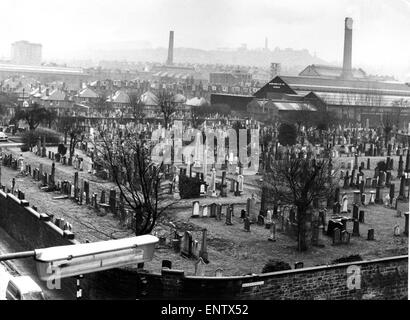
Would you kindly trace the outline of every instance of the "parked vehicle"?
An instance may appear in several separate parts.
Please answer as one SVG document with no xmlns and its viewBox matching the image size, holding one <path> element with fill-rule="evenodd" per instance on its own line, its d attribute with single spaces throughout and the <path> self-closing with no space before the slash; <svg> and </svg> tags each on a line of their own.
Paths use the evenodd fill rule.
<svg viewBox="0 0 410 320">
<path fill-rule="evenodd" d="M 0 266 L 0 300 L 45 300 L 45 296 L 40 287 L 31 277 L 27 276 L 14 276 L 9 273 L 1 264 Z"/>
<path fill-rule="evenodd" d="M 8 137 L 6 133 L 4 132 L 0 132 L 0 141 L 8 141 Z"/>
</svg>

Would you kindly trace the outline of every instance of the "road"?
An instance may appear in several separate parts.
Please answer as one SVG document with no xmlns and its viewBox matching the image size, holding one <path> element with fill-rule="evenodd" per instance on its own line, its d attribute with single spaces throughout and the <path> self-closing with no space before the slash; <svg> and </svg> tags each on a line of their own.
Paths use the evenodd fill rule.
<svg viewBox="0 0 410 320">
<path fill-rule="evenodd" d="M 7 147 L 18 147 L 23 145 L 23 143 L 15 142 L 9 142 L 11 141 L 6 142 L 2 141 L 1 143 L 0 141 L 0 148 L 2 147 L 6 148 Z"/>
<path fill-rule="evenodd" d="M 47 283 L 38 279 L 35 261 L 31 258 L 24 259 L 10 260 L 6 262 L 2 262 L 6 267 L 13 275 L 17 275 L 17 274 L 29 276 L 41 287 L 47 300 L 64 300 L 71 299 L 69 295 L 62 290 L 51 290 L 47 288 Z M 0 227 L 0 254 L 12 253 L 17 252 L 26 251 L 12 238 Z"/>
</svg>

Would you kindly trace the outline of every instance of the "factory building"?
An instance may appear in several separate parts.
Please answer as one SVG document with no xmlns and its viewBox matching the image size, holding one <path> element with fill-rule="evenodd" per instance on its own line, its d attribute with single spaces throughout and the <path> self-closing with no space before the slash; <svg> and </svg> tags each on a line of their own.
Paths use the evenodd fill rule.
<svg viewBox="0 0 410 320">
<path fill-rule="evenodd" d="M 359 68 L 352 68 L 352 38 L 353 22 L 352 18 L 345 18 L 345 39 L 343 61 L 343 67 L 331 66 L 311 65 L 307 67 L 297 76 L 276 76 L 251 96 L 247 96 L 221 95 L 211 97 L 211 103 L 215 102 L 228 104 L 233 109 L 242 109 L 245 103 L 248 111 L 251 115 L 264 119 L 269 119 L 269 112 L 274 115 L 275 111 L 270 111 L 275 105 L 277 110 L 291 110 L 295 111 L 304 110 L 320 111 L 325 110 L 334 112 L 338 118 L 346 121 L 366 123 L 367 121 L 373 126 L 379 126 L 383 114 L 389 113 L 400 114 L 400 123 L 404 124 L 410 121 L 410 84 L 393 81 L 386 81 L 367 75 L 365 71 Z"/>
</svg>

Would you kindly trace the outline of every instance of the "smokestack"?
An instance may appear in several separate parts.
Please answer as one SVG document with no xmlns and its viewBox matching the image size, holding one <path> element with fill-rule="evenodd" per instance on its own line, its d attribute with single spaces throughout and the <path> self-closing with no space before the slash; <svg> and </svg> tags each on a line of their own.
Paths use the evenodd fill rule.
<svg viewBox="0 0 410 320">
<path fill-rule="evenodd" d="M 344 46 L 343 67 L 342 78 L 352 78 L 352 33 L 353 19 L 349 17 L 345 18 L 345 31 Z"/>
<path fill-rule="evenodd" d="M 268 50 L 268 39 L 269 38 L 265 37 L 265 50 Z"/>
<path fill-rule="evenodd" d="M 169 45 L 168 54 L 167 65 L 172 65 L 173 63 L 173 58 L 174 40 L 174 31 L 170 31 L 169 40 Z"/>
</svg>

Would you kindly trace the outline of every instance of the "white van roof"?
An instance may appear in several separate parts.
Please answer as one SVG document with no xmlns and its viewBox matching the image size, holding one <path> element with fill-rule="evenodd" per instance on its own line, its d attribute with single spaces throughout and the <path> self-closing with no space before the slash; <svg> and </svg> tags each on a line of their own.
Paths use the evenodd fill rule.
<svg viewBox="0 0 410 320">
<path fill-rule="evenodd" d="M 40 287 L 31 277 L 27 276 L 19 276 L 15 277 L 11 277 L 10 281 L 19 289 L 22 294 L 24 294 L 32 292 L 42 292 L 42 290 Z"/>
</svg>

